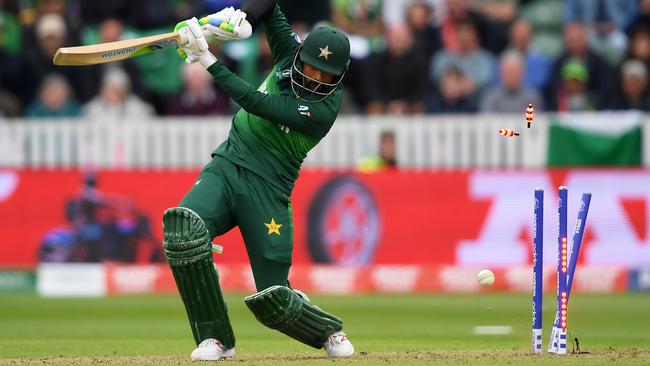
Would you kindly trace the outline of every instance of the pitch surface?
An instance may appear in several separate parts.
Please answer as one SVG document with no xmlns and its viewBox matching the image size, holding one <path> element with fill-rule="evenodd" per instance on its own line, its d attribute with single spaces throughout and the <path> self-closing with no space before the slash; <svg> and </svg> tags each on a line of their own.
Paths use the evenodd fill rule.
<svg viewBox="0 0 650 366">
<path fill-rule="evenodd" d="M 577 356 L 529 355 L 531 330 L 530 295 L 524 294 L 319 296 L 311 296 L 313 302 L 341 316 L 345 322 L 345 328 L 358 351 L 352 360 L 339 360 L 336 364 L 373 365 L 459 365 L 559 365 L 578 364 L 601 365 L 650 365 L 650 294 L 614 294 L 592 295 L 576 293 L 572 299 L 569 320 L 571 333 L 579 338 L 581 349 L 592 353 Z M 44 299 L 31 295 L 4 295 L 0 296 L 0 365 L 189 365 L 189 354 L 194 347 L 180 299 L 176 296 L 129 296 L 98 299 Z M 259 325 L 243 304 L 243 294 L 231 294 L 227 299 L 238 342 L 236 358 L 230 362 L 239 365 L 333 365 L 322 350 L 314 350 Z M 544 300 L 544 345 L 545 349 L 554 312 L 553 294 L 547 294 Z M 474 326 L 511 326 L 513 331 L 508 335 L 473 335 Z"/>
</svg>

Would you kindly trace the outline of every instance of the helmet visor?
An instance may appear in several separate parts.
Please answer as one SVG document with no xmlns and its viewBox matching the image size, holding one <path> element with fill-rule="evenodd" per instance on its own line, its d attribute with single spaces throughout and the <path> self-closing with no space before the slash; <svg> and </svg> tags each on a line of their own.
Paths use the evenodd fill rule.
<svg viewBox="0 0 650 366">
<path fill-rule="evenodd" d="M 299 57 L 300 52 L 296 52 L 292 66 L 290 76 L 292 89 L 296 97 L 302 100 L 311 102 L 320 101 L 326 98 L 334 92 L 341 82 L 345 73 L 345 71 L 334 79 L 331 83 L 324 82 L 310 77 L 304 73 L 302 69 L 304 64 Z"/>
</svg>

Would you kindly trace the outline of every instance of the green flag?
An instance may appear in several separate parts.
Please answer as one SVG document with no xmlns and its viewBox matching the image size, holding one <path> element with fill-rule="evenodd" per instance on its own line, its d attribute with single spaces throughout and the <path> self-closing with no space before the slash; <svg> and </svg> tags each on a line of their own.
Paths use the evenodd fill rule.
<svg viewBox="0 0 650 366">
<path fill-rule="evenodd" d="M 548 158 L 548 166 L 640 166 L 642 157 L 642 147 L 641 114 L 637 112 L 628 112 L 626 113 L 599 113 L 559 114 L 551 118 Z"/>
</svg>

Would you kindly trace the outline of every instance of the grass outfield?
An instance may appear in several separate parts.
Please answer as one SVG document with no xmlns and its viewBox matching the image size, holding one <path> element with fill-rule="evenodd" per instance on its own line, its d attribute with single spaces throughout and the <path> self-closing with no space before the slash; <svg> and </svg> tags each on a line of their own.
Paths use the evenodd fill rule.
<svg viewBox="0 0 650 366">
<path fill-rule="evenodd" d="M 592 295 L 576 293 L 572 300 L 569 323 L 583 350 L 592 352 L 578 356 L 530 355 L 530 295 L 518 294 L 427 295 L 378 295 L 342 297 L 312 296 L 313 302 L 341 316 L 345 321 L 347 331 L 357 350 L 356 356 L 348 360 L 337 360 L 336 364 L 373 365 L 459 365 L 566 365 L 570 364 L 609 365 L 650 365 L 650 294 Z M 189 365 L 189 354 L 194 347 L 180 299 L 176 296 L 134 296 L 97 299 L 42 299 L 32 295 L 2 295 L 0 299 L 0 365 L 82 365 L 91 364 L 126 365 Z M 236 359 L 229 362 L 239 365 L 291 364 L 332 365 L 332 361 L 326 358 L 324 351 L 311 349 L 258 324 L 243 303 L 243 295 L 229 295 L 227 299 L 238 342 Z M 496 336 L 476 336 L 471 332 L 476 325 L 504 325 L 513 327 L 513 334 Z M 554 310 L 553 297 L 545 296 L 544 317 L 544 344 L 546 348 Z"/>
</svg>

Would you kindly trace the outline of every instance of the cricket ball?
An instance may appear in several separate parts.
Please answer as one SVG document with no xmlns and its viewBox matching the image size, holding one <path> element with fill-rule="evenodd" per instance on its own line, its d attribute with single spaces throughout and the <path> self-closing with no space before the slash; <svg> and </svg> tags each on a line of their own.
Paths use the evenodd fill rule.
<svg viewBox="0 0 650 366">
<path fill-rule="evenodd" d="M 488 269 L 483 269 L 478 273 L 477 278 L 478 281 L 481 285 L 486 286 L 491 286 L 495 281 L 495 277 L 494 273 L 490 270 Z"/>
</svg>

